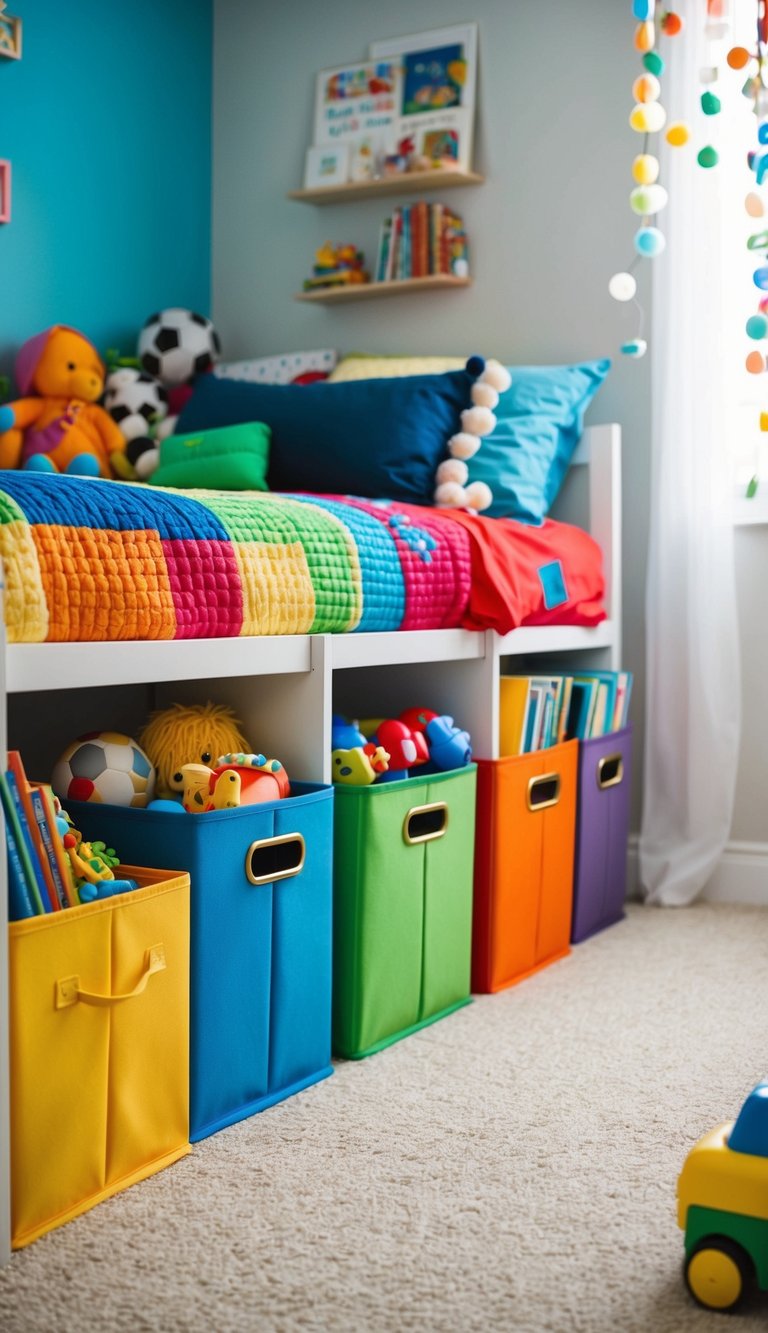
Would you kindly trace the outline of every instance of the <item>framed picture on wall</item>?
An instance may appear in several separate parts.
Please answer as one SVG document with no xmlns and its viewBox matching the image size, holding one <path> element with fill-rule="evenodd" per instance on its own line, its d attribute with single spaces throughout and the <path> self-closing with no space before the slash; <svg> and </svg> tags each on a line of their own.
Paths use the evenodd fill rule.
<svg viewBox="0 0 768 1333">
<path fill-rule="evenodd" d="M 477 23 L 469 23 L 396 38 L 378 40 L 370 44 L 370 56 L 379 61 L 393 59 L 399 63 L 400 75 L 398 119 L 394 138 L 412 137 L 419 146 L 419 150 L 429 156 L 439 144 L 446 150 L 434 154 L 442 159 L 449 158 L 462 170 L 471 170 L 473 128 L 477 72 Z"/>
<path fill-rule="evenodd" d="M 12 59 L 20 59 L 22 52 L 22 19 L 0 11 L 0 57 Z"/>
<path fill-rule="evenodd" d="M 347 183 L 349 170 L 349 152 L 346 144 L 312 146 L 306 152 L 304 180 L 304 188 L 313 188 Z"/>
<path fill-rule="evenodd" d="M 8 223 L 11 219 L 11 163 L 7 160 L 0 160 L 0 223 Z"/>
</svg>

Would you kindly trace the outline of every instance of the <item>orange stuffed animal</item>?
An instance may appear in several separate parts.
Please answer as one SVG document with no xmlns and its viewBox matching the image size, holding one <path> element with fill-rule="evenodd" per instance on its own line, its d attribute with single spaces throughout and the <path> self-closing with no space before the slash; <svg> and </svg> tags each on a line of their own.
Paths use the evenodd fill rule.
<svg viewBox="0 0 768 1333">
<path fill-rule="evenodd" d="M 26 341 L 18 353 L 15 369 L 17 383 L 24 397 L 0 409 L 0 467 L 92 475 L 111 476 L 110 458 L 124 454 L 125 442 L 119 428 L 106 411 L 96 404 L 104 388 L 105 368 L 92 344 L 75 330 L 63 325 L 56 325 Z"/>
</svg>

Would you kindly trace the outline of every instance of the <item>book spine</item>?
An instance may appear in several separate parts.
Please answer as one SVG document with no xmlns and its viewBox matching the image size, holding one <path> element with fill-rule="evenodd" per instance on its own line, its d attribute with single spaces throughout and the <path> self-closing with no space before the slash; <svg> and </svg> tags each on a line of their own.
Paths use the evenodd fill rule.
<svg viewBox="0 0 768 1333">
<path fill-rule="evenodd" d="M 400 247 L 400 237 L 402 222 L 402 216 L 400 207 L 398 206 L 393 210 L 392 225 L 392 235 L 387 267 L 386 280 L 391 281 L 396 277 L 397 273 L 398 252 Z"/>
<path fill-rule="evenodd" d="M 53 841 L 53 835 L 49 826 L 43 795 L 39 788 L 33 788 L 30 793 L 36 821 L 38 826 L 58 898 L 62 908 L 68 906 L 70 899 L 61 875 L 61 868 L 57 858 Z"/>
<path fill-rule="evenodd" d="M 20 920 L 37 915 L 31 899 L 25 877 L 15 838 L 9 822 L 6 821 L 5 829 L 6 839 L 9 903 L 9 920 Z"/>
<path fill-rule="evenodd" d="M 37 855 L 37 861 L 43 877 L 45 893 L 53 911 L 60 910 L 61 906 L 50 869 L 32 804 L 30 787 L 19 751 L 8 751 L 8 766 L 15 778 L 18 791 L 25 811 L 27 824 Z"/>
<path fill-rule="evenodd" d="M 15 809 L 21 836 L 20 856 L 29 882 L 29 889 L 36 913 L 41 915 L 52 910 L 35 847 L 20 794 L 15 774 L 9 770 L 6 774 L 6 781 Z"/>
</svg>

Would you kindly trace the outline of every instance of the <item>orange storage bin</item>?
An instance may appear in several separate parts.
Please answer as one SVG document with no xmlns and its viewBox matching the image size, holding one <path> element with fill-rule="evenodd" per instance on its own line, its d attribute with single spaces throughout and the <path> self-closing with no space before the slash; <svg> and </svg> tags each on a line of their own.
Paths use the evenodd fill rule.
<svg viewBox="0 0 768 1333">
<path fill-rule="evenodd" d="M 504 989 L 570 951 L 577 782 L 578 742 L 574 740 L 542 751 L 494 760 L 478 760 L 478 774 L 473 926 L 472 990 L 478 992 L 493 992 Z"/>
</svg>

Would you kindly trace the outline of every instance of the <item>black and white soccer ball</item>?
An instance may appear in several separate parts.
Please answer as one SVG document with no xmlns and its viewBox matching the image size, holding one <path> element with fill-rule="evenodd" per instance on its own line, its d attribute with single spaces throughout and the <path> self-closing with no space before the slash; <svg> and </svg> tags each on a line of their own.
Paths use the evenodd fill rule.
<svg viewBox="0 0 768 1333">
<path fill-rule="evenodd" d="M 143 369 L 170 388 L 188 383 L 212 368 L 220 352 L 219 338 L 211 321 L 206 317 L 183 308 L 174 307 L 163 310 L 147 319 L 139 337 L 138 353 Z"/>
<path fill-rule="evenodd" d="M 104 407 L 118 426 L 126 442 L 148 435 L 151 427 L 166 417 L 168 410 L 168 395 L 166 389 L 155 377 L 143 370 L 124 367 L 110 373 L 106 381 L 104 397 Z"/>
</svg>

